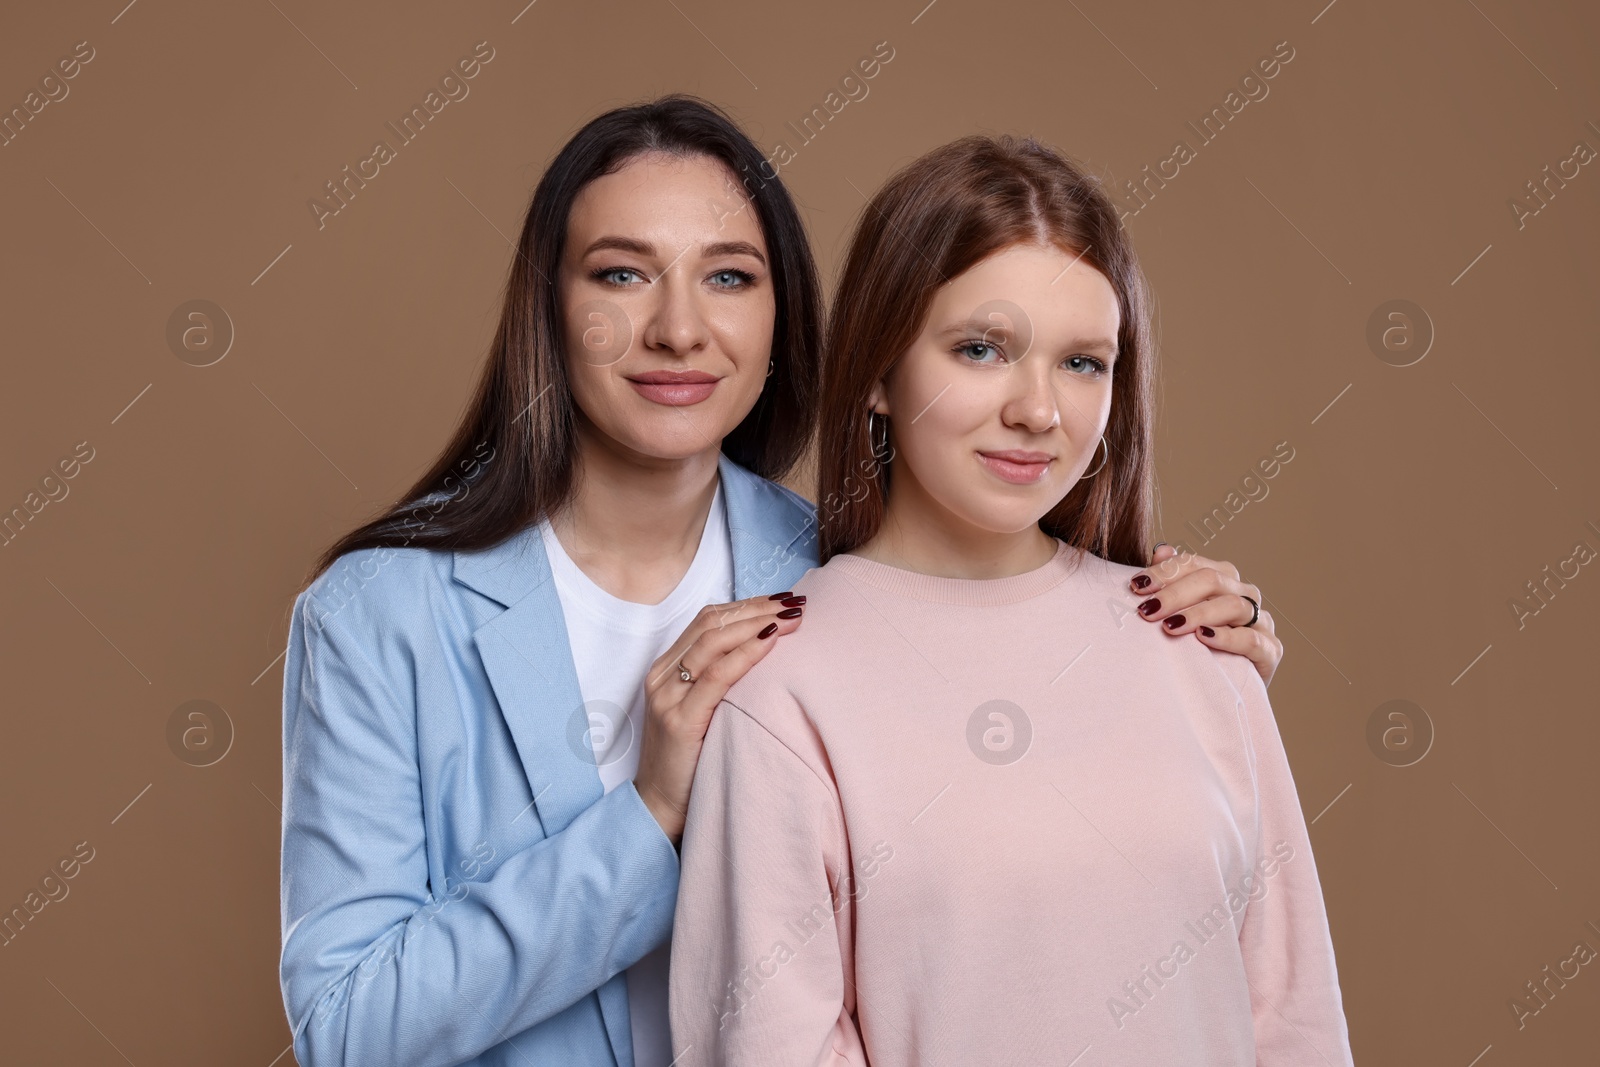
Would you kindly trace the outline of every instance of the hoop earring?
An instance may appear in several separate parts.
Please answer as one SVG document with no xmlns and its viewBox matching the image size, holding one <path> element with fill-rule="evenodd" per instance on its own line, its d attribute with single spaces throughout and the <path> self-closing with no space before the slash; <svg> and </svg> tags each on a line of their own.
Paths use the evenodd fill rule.
<svg viewBox="0 0 1600 1067">
<path fill-rule="evenodd" d="M 869 408 L 867 414 L 867 423 L 869 443 L 873 459 L 881 464 L 887 462 L 888 458 L 886 454 L 889 450 L 889 432 L 887 416 L 880 416 L 883 431 L 882 435 L 883 441 L 882 446 L 878 444 L 875 429 L 874 416 L 879 414 Z"/>
<path fill-rule="evenodd" d="M 1109 456 L 1109 445 L 1103 433 L 1099 443 L 1105 446 L 1105 454 L 1099 466 L 1092 472 L 1086 472 L 1079 479 L 1086 479 L 1091 478 L 1098 474 L 1104 467 Z"/>
</svg>

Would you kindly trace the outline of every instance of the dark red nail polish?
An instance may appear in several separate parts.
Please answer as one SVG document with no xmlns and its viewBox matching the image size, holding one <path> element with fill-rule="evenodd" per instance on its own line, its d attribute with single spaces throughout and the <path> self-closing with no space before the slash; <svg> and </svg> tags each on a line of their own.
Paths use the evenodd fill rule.
<svg viewBox="0 0 1600 1067">
<path fill-rule="evenodd" d="M 1185 622 L 1185 618 L 1183 614 L 1179 613 L 1171 616 L 1164 620 L 1164 625 L 1170 630 L 1174 630 L 1182 626 Z"/>
<path fill-rule="evenodd" d="M 1148 616 L 1159 610 L 1160 606 L 1159 599 L 1152 598 L 1145 601 L 1138 606 L 1138 610 L 1141 615 Z"/>
<path fill-rule="evenodd" d="M 782 619 L 787 619 L 799 617 L 803 614 L 803 609 L 799 607 L 794 607 L 785 609 L 777 614 L 777 618 Z"/>
<path fill-rule="evenodd" d="M 1209 638 L 1215 637 L 1215 630 L 1209 626 L 1203 625 L 1198 628 L 1200 633 Z"/>
<path fill-rule="evenodd" d="M 759 632 L 758 637 L 763 639 L 771 636 L 778 628 L 776 623 L 770 623 Z"/>
<path fill-rule="evenodd" d="M 793 595 L 793 590 L 775 593 L 769 596 L 768 599 L 773 600 L 781 600 Z"/>
<path fill-rule="evenodd" d="M 780 602 L 786 607 L 796 607 L 805 604 L 807 599 L 804 595 L 788 597 Z"/>
<path fill-rule="evenodd" d="M 1136 575 L 1132 580 L 1132 584 L 1135 589 L 1142 590 L 1146 588 L 1152 583 L 1149 575 Z"/>
</svg>

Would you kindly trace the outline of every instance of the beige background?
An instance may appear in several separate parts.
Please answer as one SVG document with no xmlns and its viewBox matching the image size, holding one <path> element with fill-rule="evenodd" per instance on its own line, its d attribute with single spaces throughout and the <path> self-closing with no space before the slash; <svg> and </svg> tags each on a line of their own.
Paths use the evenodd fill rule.
<svg viewBox="0 0 1600 1067">
<path fill-rule="evenodd" d="M 16 906 L 81 841 L 94 856 L 0 954 L 0 1058 L 16 1063 L 260 1065 L 292 1061 L 277 981 L 281 662 L 289 602 L 317 550 L 405 489 L 445 441 L 487 350 L 514 235 L 542 165 L 577 126 L 608 106 L 679 88 L 723 102 L 769 150 L 882 40 L 895 56 L 784 170 L 830 275 L 864 194 L 924 149 L 972 130 L 1033 132 L 1085 160 L 1117 188 L 1187 139 L 1196 156 L 1128 222 L 1157 292 L 1165 371 L 1160 446 L 1162 536 L 1234 562 L 1267 593 L 1288 652 L 1271 691 L 1321 866 L 1357 1062 L 1496 1066 L 1591 1062 L 1600 1027 L 1600 972 L 1589 965 L 1519 1030 L 1508 1002 L 1582 940 L 1600 950 L 1595 773 L 1600 566 L 1584 566 L 1520 627 L 1510 601 L 1584 545 L 1600 552 L 1595 286 L 1600 167 L 1585 165 L 1520 227 L 1510 201 L 1583 142 L 1600 149 L 1594 5 L 1473 0 L 1142 5 L 955 1 L 765 5 L 709 1 L 405 4 L 113 2 L 15 8 L 0 35 L 0 107 L 15 107 L 85 39 L 95 55 L 1 152 L 5 357 L 0 409 L 0 508 L 18 507 L 81 441 L 94 456 L 0 553 L 5 706 L 0 762 L 0 909 Z M 321 230 L 307 205 L 480 40 L 495 51 L 469 88 Z M 180 359 L 166 341 L 168 317 L 193 298 L 223 307 L 236 334 L 224 359 L 202 368 Z M 1435 736 L 1420 763 L 1391 767 L 1366 740 L 1372 713 L 1396 698 L 1422 706 Z M 220 761 L 192 767 L 168 745 L 168 719 L 190 699 L 220 704 L 235 735 Z M 1421 361 L 1381 360 L 1365 339 L 1373 311 L 1394 298 L 1421 305 L 1436 335 Z M 1295 56 L 1209 145 L 1189 130 L 1282 40 Z M 1295 456 L 1206 546 L 1189 530 L 1284 440 Z"/>
</svg>

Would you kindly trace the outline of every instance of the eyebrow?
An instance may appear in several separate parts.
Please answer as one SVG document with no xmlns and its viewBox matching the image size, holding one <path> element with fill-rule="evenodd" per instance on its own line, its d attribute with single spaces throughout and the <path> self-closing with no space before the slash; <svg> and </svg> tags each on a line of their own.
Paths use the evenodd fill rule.
<svg viewBox="0 0 1600 1067">
<path fill-rule="evenodd" d="M 969 319 L 949 324 L 939 331 L 942 335 L 975 334 L 981 336 L 987 333 L 1014 333 L 1001 322 Z M 1113 356 L 1117 355 L 1117 343 L 1109 338 L 1073 338 L 1066 347 L 1100 350 Z"/>
<path fill-rule="evenodd" d="M 642 256 L 655 256 L 658 252 L 653 244 L 633 238 L 615 235 L 606 235 L 595 240 L 583 251 L 585 256 L 598 251 L 609 250 L 628 252 Z M 744 241 L 724 241 L 704 245 L 701 253 L 708 258 L 731 255 L 745 255 L 753 258 L 765 266 L 766 260 L 759 250 L 751 243 Z"/>
</svg>

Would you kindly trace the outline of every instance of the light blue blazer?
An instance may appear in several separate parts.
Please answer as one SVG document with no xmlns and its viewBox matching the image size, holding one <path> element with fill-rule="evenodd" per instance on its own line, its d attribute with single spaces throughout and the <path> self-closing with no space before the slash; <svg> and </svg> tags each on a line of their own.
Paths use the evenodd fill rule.
<svg viewBox="0 0 1600 1067">
<path fill-rule="evenodd" d="M 606 794 L 583 736 L 588 727 L 560 604 L 536 527 L 485 551 L 369 549 L 348 554 L 296 598 L 284 669 L 281 988 L 302 1067 L 357 1065 L 634 1066 L 625 970 L 670 937 L 679 879 L 678 854 L 628 780 Z M 719 467 L 731 540 L 736 600 L 787 589 L 816 562 L 816 516 L 811 502 L 721 456 Z"/>
</svg>

